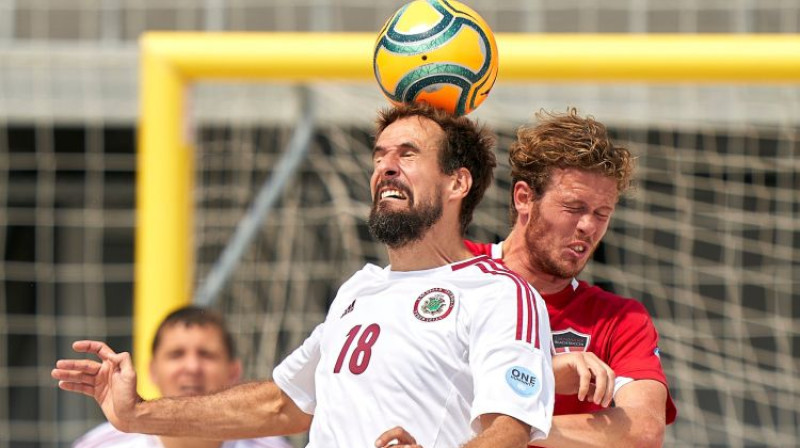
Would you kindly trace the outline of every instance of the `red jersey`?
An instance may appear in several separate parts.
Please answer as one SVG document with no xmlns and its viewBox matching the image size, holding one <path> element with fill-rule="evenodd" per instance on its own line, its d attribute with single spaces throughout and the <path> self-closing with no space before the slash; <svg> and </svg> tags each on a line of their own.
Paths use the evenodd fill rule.
<svg viewBox="0 0 800 448">
<path fill-rule="evenodd" d="M 542 294 L 547 306 L 553 339 L 552 343 L 556 354 L 577 351 L 590 351 L 612 368 L 616 374 L 615 393 L 622 386 L 634 380 L 648 379 L 660 382 L 669 388 L 660 362 L 657 331 L 646 308 L 636 300 L 621 297 L 584 282 L 573 279 L 572 283 L 560 292 L 548 295 Z M 603 409 L 599 404 L 579 401 L 576 395 L 556 395 L 554 415 L 589 413 Z M 474 255 L 486 255 L 502 260 L 502 244 L 487 244 L 465 241 L 467 247 Z M 666 423 L 670 424 L 676 419 L 677 410 L 668 391 L 666 406 Z"/>
</svg>

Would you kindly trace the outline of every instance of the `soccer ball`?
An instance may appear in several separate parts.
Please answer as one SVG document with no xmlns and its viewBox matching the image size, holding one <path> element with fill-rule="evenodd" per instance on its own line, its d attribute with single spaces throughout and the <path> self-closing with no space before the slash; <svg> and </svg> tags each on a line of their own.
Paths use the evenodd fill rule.
<svg viewBox="0 0 800 448">
<path fill-rule="evenodd" d="M 467 114 L 476 108 L 485 100 L 496 79 L 498 68 L 498 59 L 496 43 L 492 31 L 483 19 L 472 9 L 454 0 L 415 0 L 401 7 L 385 24 L 378 36 L 373 55 L 373 66 L 376 79 L 385 96 L 394 104 L 417 102 L 424 102 L 458 115 Z"/>
</svg>

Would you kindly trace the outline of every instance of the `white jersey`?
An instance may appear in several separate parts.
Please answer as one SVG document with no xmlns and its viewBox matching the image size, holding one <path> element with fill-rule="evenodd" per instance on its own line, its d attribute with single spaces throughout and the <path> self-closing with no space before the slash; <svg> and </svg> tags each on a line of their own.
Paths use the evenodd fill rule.
<svg viewBox="0 0 800 448">
<path fill-rule="evenodd" d="M 165 448 L 157 436 L 141 434 L 120 432 L 109 423 L 103 423 L 85 434 L 73 443 L 72 448 Z M 291 448 L 290 444 L 283 437 L 268 437 L 262 438 L 225 441 L 220 448 Z"/>
<path fill-rule="evenodd" d="M 370 447 L 382 432 L 400 424 L 425 448 L 461 446 L 480 431 L 479 416 L 490 413 L 506 414 L 531 425 L 531 440 L 546 437 L 551 425 L 554 393 L 549 322 L 544 302 L 527 282 L 485 255 L 462 262 L 424 271 L 398 272 L 368 264 L 341 286 L 323 324 L 318 326 L 307 340 L 274 370 L 274 381 L 305 412 L 314 415 L 308 447 Z"/>
</svg>

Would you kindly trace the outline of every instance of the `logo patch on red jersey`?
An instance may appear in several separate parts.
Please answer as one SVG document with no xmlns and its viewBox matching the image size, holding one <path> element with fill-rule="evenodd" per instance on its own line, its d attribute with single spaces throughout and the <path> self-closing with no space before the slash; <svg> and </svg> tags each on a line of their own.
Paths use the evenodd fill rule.
<svg viewBox="0 0 800 448">
<path fill-rule="evenodd" d="M 552 332 L 552 336 L 553 346 L 556 353 L 565 353 L 581 351 L 587 351 L 591 339 L 591 335 L 580 333 L 571 328 L 566 330 L 556 331 Z"/>
<path fill-rule="evenodd" d="M 431 322 L 440 320 L 446 318 L 451 312 L 455 302 L 454 294 L 449 290 L 441 288 L 434 288 L 425 292 L 416 299 L 414 306 L 414 316 L 418 319 L 424 322 Z"/>
</svg>

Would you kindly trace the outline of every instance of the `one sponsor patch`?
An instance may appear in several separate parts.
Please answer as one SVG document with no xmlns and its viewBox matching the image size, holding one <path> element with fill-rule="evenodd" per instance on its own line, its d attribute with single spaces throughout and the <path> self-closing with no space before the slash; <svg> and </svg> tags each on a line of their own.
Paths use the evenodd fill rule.
<svg viewBox="0 0 800 448">
<path fill-rule="evenodd" d="M 587 351 L 591 339 L 590 335 L 578 332 L 571 328 L 566 330 L 556 331 L 552 332 L 552 336 L 553 346 L 556 353 L 565 353 L 583 351 Z"/>
<path fill-rule="evenodd" d="M 506 373 L 506 381 L 515 393 L 523 397 L 530 397 L 538 393 L 541 389 L 541 381 L 532 371 L 520 366 L 515 366 L 508 369 Z"/>
<path fill-rule="evenodd" d="M 450 313 L 455 303 L 455 298 L 453 293 L 449 290 L 442 288 L 434 288 L 425 292 L 416 299 L 414 306 L 414 316 L 421 321 L 426 322 L 431 322 L 441 320 L 447 317 Z"/>
<path fill-rule="evenodd" d="M 660 348 L 658 347 L 657 346 L 654 350 L 654 355 L 660 359 Z"/>
</svg>

